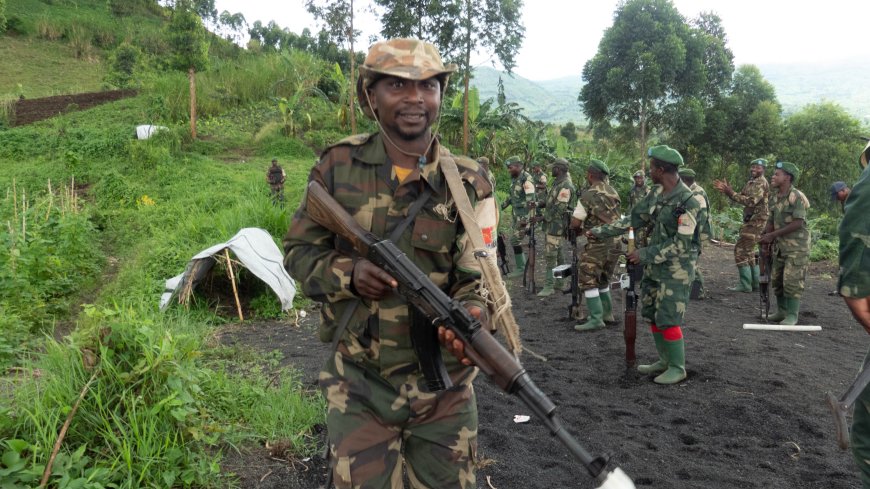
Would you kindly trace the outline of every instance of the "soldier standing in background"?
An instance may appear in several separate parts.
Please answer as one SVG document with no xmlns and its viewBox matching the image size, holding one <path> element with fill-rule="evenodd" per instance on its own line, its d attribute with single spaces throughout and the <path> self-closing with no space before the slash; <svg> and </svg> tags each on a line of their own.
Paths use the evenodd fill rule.
<svg viewBox="0 0 870 489">
<path fill-rule="evenodd" d="M 754 263 L 754 256 L 759 237 L 764 229 L 769 215 L 768 203 L 769 197 L 769 184 L 764 175 L 767 159 L 755 159 L 750 164 L 750 178 L 744 186 L 740 193 L 735 192 L 726 179 L 713 181 L 714 188 L 728 196 L 733 201 L 744 206 L 743 217 L 743 224 L 739 231 L 739 238 L 735 246 L 734 254 L 740 282 L 727 290 L 742 292 L 758 291 L 759 275 L 759 266 Z"/>
<path fill-rule="evenodd" d="M 495 177 L 490 169 L 489 160 L 486 156 L 478 157 L 477 161 L 485 171 L 490 181 L 493 188 L 493 195 L 495 195 L 496 181 Z"/>
<path fill-rule="evenodd" d="M 273 204 L 283 203 L 284 199 L 284 183 L 286 179 L 286 174 L 280 165 L 279 167 L 277 158 L 273 158 L 270 167 L 268 168 L 266 178 L 268 183 L 270 184 L 271 196 Z"/>
<path fill-rule="evenodd" d="M 368 260 L 352 252 L 348 244 L 310 218 L 303 200 L 284 239 L 285 265 L 307 296 L 322 303 L 320 339 L 335 344 L 318 379 L 328 405 L 327 419 L 331 474 L 338 489 L 403 487 L 403 471 L 415 487 L 476 488 L 477 405 L 472 383 L 478 370 L 446 354 L 443 363 L 454 387 L 429 393 L 409 333 L 413 322 L 424 320 L 395 289 L 395 279 Z M 378 123 L 379 133 L 353 136 L 327 149 L 310 173 L 309 181 L 318 182 L 367 230 L 380 237 L 391 239 L 440 288 L 488 326 L 479 291 L 481 268 L 455 208 L 443 169 L 445 159 L 454 158 L 478 222 L 485 228 L 496 226 L 498 214 L 486 173 L 472 159 L 450 155 L 430 129 L 437 119 L 449 74 L 456 70 L 456 64 L 444 66 L 435 46 L 416 39 L 394 39 L 373 44 L 361 69 L 356 93 L 364 113 Z"/>
<path fill-rule="evenodd" d="M 616 237 L 607 237 L 600 239 L 589 239 L 578 267 L 578 284 L 586 299 L 589 313 L 587 321 L 574 327 L 578 331 L 591 331 L 604 328 L 606 316 L 612 317 L 612 305 L 610 291 L 610 278 L 616 263 L 612 249 L 618 246 Z M 578 230 L 582 228 L 588 229 L 613 222 L 620 218 L 620 199 L 618 193 L 605 181 L 610 171 L 605 163 L 596 159 L 592 159 L 586 173 L 586 177 L 589 187 L 581 192 L 577 206 L 572 215 L 571 228 Z"/>
<path fill-rule="evenodd" d="M 699 212 L 698 222 L 701 245 L 698 252 L 699 256 L 698 263 L 695 270 L 695 279 L 692 285 L 692 293 L 689 298 L 696 299 L 702 299 L 707 297 L 702 272 L 699 264 L 704 244 L 710 241 L 712 231 L 709 216 L 709 199 L 705 189 L 695 182 L 696 174 L 694 170 L 687 168 L 682 168 L 677 172 L 681 178 L 693 193 L 701 208 Z"/>
<path fill-rule="evenodd" d="M 627 256 L 630 263 L 645 265 L 644 275 L 641 282 L 642 302 L 641 314 L 649 322 L 659 359 L 653 364 L 637 366 L 638 371 L 645 374 L 660 373 L 653 381 L 660 384 L 675 384 L 686 378 L 685 361 L 685 344 L 681 327 L 688 304 L 690 288 L 700 243 L 698 224 L 699 205 L 692 193 L 678 176 L 678 168 L 683 165 L 682 156 L 675 150 L 665 145 L 649 148 L 651 178 L 655 184 L 648 195 L 634 207 L 630 216 L 615 223 L 594 228 L 585 233 L 591 239 L 618 236 L 626 232 L 630 226 L 639 229 L 650 227 L 648 246 L 636 250 Z"/>
<path fill-rule="evenodd" d="M 544 266 L 546 271 L 545 286 L 537 295 L 543 297 L 552 295 L 555 287 L 562 291 L 561 279 L 559 284 L 555 283 L 552 268 L 560 263 L 563 263 L 562 249 L 567 225 L 567 217 L 573 208 L 576 198 L 576 189 L 568 177 L 568 161 L 562 158 L 557 158 L 552 165 L 552 174 L 554 181 L 548 193 L 546 201 L 539 202 L 536 208 L 543 209 L 541 218 L 544 222 L 545 242 Z"/>
<path fill-rule="evenodd" d="M 643 170 L 637 170 L 633 176 L 634 184 L 629 193 L 629 206 L 628 213 L 630 213 L 632 208 L 645 197 L 649 193 L 650 189 L 645 183 L 645 176 Z"/>
<path fill-rule="evenodd" d="M 531 173 L 532 179 L 535 189 L 535 202 L 545 202 L 548 194 L 547 187 L 548 180 L 546 175 L 540 162 L 534 162 L 532 165 L 532 169 Z M 537 216 L 542 216 L 542 212 L 540 209 L 536 209 L 535 214 Z"/>
<path fill-rule="evenodd" d="M 521 158 L 514 156 L 505 161 L 512 179 L 508 199 L 500 205 L 502 210 L 512 206 L 512 232 L 510 240 L 515 256 L 516 269 L 506 276 L 510 278 L 523 277 L 526 259 L 522 246 L 522 241 L 531 225 L 528 221 L 535 197 L 535 188 L 530 174 L 524 170 Z"/>
<path fill-rule="evenodd" d="M 843 181 L 837 181 L 832 184 L 830 188 L 831 200 L 834 201 L 839 201 L 841 207 L 841 211 L 845 212 L 845 203 L 849 196 L 851 192 L 850 188 Z"/>
<path fill-rule="evenodd" d="M 857 321 L 862 325 L 866 332 L 870 335 L 870 219 L 870 170 L 868 170 L 868 158 L 870 158 L 870 142 L 858 158 L 863 171 L 845 203 L 844 215 L 839 228 L 839 258 L 840 272 L 838 280 L 838 290 Z M 851 430 L 850 443 L 853 456 L 858 466 L 862 485 L 865 489 L 870 488 L 870 385 L 862 391 L 855 404 Z M 864 358 L 865 369 L 870 360 L 870 351 Z"/>
<path fill-rule="evenodd" d="M 777 162 L 771 184 L 777 191 L 771 195 L 769 204 L 770 214 L 766 227 L 759 241 L 764 244 L 773 243 L 772 256 L 771 286 L 777 300 L 778 312 L 767 319 L 771 322 L 778 322 L 785 325 L 797 325 L 800 306 L 800 299 L 805 286 L 805 282 L 809 261 L 810 235 L 806 222 L 807 213 L 810 207 L 810 203 L 804 194 L 794 187 L 794 182 L 799 178 L 800 172 L 795 164 L 788 162 Z"/>
</svg>

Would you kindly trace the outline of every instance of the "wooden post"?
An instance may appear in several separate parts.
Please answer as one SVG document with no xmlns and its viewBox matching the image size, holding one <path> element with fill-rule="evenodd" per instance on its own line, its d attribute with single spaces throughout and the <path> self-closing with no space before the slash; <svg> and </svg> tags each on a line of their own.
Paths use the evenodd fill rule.
<svg viewBox="0 0 870 489">
<path fill-rule="evenodd" d="M 225 248 L 224 252 L 227 264 L 229 275 L 231 280 L 232 286 L 233 291 L 238 314 L 240 321 L 244 321 L 243 313 L 241 307 L 237 289 L 234 274 L 232 263 L 230 259 L 229 253 L 227 248 Z"/>
</svg>

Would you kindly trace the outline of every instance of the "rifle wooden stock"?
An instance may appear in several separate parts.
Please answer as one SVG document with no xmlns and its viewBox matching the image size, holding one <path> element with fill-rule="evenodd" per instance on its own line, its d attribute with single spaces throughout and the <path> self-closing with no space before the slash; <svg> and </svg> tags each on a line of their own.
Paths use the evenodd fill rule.
<svg viewBox="0 0 870 489">
<path fill-rule="evenodd" d="M 437 327 L 442 325 L 455 333 L 457 338 L 465 344 L 465 355 L 497 385 L 506 392 L 517 396 L 544 422 L 554 436 L 562 442 L 576 459 L 582 463 L 593 478 L 606 477 L 607 458 L 589 454 L 570 433 L 562 427 L 555 413 L 556 406 L 536 385 L 516 358 L 506 349 L 456 300 L 449 297 L 439 288 L 402 252 L 389 239 L 381 239 L 359 226 L 353 218 L 318 182 L 313 181 L 308 184 L 306 210 L 314 221 L 350 242 L 358 252 L 393 276 L 399 284 L 399 292 L 417 310 L 426 316 L 431 334 L 437 334 Z M 449 388 L 449 377 L 440 384 Z M 438 385 L 438 382 L 432 382 L 427 378 L 427 385 Z"/>
<path fill-rule="evenodd" d="M 523 286 L 528 288 L 532 294 L 536 292 L 535 274 L 536 256 L 535 220 L 533 215 L 528 218 L 529 223 L 528 258 L 524 269 L 523 282 Z"/>
<path fill-rule="evenodd" d="M 771 250 L 772 244 L 759 243 L 759 287 L 761 315 L 766 321 L 769 316 L 770 306 L 769 283 L 770 285 L 772 262 L 772 255 Z"/>
<path fill-rule="evenodd" d="M 625 359 L 627 367 L 634 367 L 636 364 L 636 355 L 635 348 L 637 335 L 636 330 L 637 306 L 638 299 L 636 289 L 636 282 L 642 270 L 641 266 L 633 264 L 629 262 L 626 269 L 629 276 L 629 287 L 626 292 L 625 299 L 624 329 L 623 333 L 625 345 Z"/>
</svg>

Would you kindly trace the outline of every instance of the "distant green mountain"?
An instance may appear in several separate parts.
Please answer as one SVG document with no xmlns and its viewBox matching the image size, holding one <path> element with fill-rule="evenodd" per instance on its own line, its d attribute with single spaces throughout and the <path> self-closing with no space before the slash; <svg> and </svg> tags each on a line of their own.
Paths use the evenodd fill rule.
<svg viewBox="0 0 870 489">
<path fill-rule="evenodd" d="M 785 114 L 793 113 L 808 104 L 828 101 L 837 103 L 865 124 L 870 124 L 870 91 L 867 87 L 867 82 L 870 78 L 870 64 L 855 60 L 820 64 L 775 64 L 758 66 L 764 77 L 775 87 L 778 99 L 782 105 Z M 557 123 L 573 122 L 577 124 L 585 123 L 585 117 L 577 100 L 582 84 L 581 75 L 542 81 L 532 81 L 515 74 L 509 75 L 487 67 L 475 69 L 472 84 L 478 87 L 481 100 L 496 97 L 499 75 L 503 80 L 507 101 L 518 103 L 524 110 L 525 115 L 536 120 Z"/>
</svg>

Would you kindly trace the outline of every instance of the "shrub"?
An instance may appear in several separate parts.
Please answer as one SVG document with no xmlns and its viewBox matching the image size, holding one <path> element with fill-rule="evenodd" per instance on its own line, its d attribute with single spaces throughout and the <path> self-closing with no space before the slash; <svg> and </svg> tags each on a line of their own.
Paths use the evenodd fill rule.
<svg viewBox="0 0 870 489">
<path fill-rule="evenodd" d="M 139 49 L 126 42 L 124 42 L 115 49 L 110 58 L 110 68 L 109 72 L 106 76 L 106 81 L 118 88 L 127 88 L 133 85 L 134 74 L 137 68 L 141 55 Z"/>
</svg>

